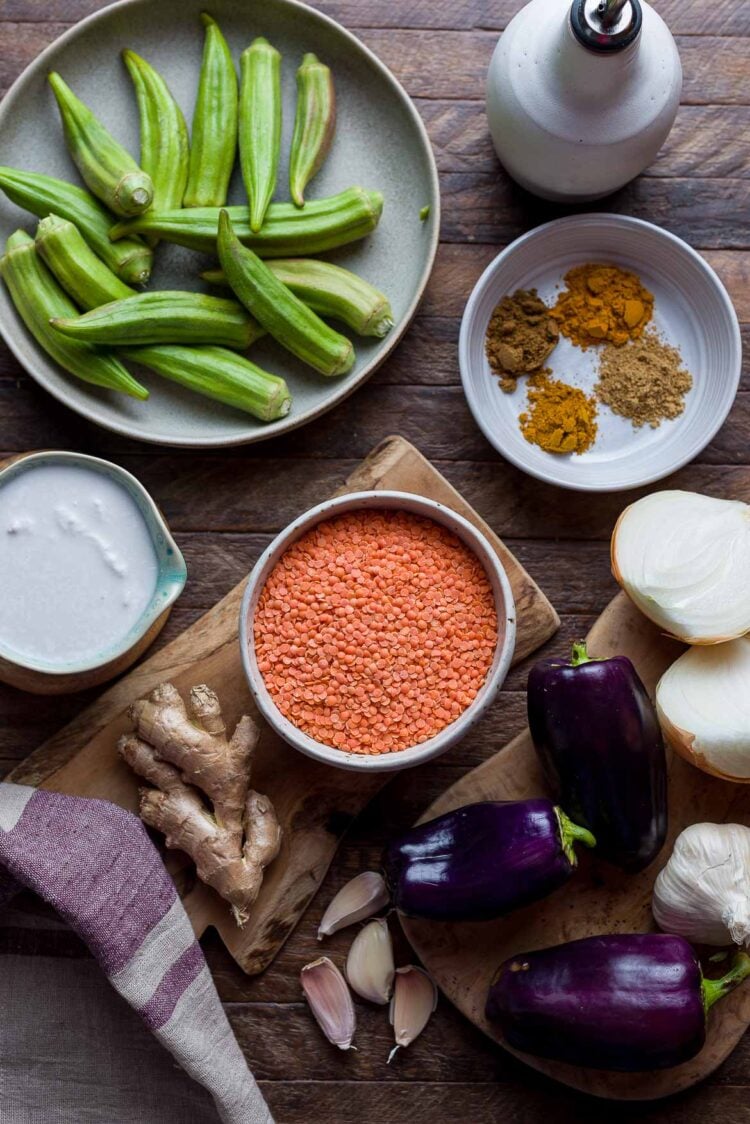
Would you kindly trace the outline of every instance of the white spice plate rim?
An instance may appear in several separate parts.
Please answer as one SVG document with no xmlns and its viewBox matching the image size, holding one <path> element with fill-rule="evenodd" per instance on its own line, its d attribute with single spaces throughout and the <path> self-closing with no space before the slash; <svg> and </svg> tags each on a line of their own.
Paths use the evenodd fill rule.
<svg viewBox="0 0 750 1124">
<path fill-rule="evenodd" d="M 739 322 L 730 297 L 715 271 L 694 249 L 677 236 L 643 220 L 617 214 L 595 213 L 565 217 L 535 228 L 512 243 L 488 265 L 476 285 L 464 310 L 459 341 L 459 362 L 464 393 L 476 423 L 496 450 L 516 467 L 547 483 L 581 491 L 619 491 L 655 483 L 689 463 L 711 442 L 731 411 L 740 381 L 742 350 Z M 615 416 L 606 406 L 599 405 L 597 443 L 584 454 L 563 456 L 547 453 L 524 439 L 517 420 L 526 403 L 526 375 L 512 395 L 502 393 L 487 361 L 483 344 L 490 318 L 500 298 L 520 288 L 538 288 L 541 298 L 552 303 L 568 268 L 591 261 L 612 262 L 636 272 L 655 296 L 654 325 L 665 341 L 679 348 L 694 381 L 683 415 L 654 429 L 648 426 L 635 429 L 627 419 Z M 563 337 L 548 361 L 554 377 L 592 392 L 599 349 L 584 352 Z"/>
<path fill-rule="evenodd" d="M 515 648 L 516 614 L 512 590 L 504 567 L 486 537 L 458 513 L 438 502 L 415 494 L 388 490 L 372 490 L 352 493 L 321 502 L 292 521 L 273 541 L 259 558 L 249 577 L 240 609 L 239 634 L 242 663 L 249 688 L 260 713 L 278 735 L 300 752 L 321 762 L 351 771 L 371 772 L 394 772 L 417 765 L 441 755 L 464 737 L 493 702 L 507 676 Z M 403 750 L 377 755 L 349 753 L 321 743 L 305 734 L 286 719 L 273 702 L 257 663 L 253 632 L 254 613 L 267 578 L 285 551 L 311 528 L 335 515 L 362 509 L 398 509 L 431 519 L 455 533 L 476 556 L 485 570 L 492 587 L 498 619 L 498 639 L 492 665 L 484 683 L 474 700 L 458 718 L 429 740 Z"/>
</svg>

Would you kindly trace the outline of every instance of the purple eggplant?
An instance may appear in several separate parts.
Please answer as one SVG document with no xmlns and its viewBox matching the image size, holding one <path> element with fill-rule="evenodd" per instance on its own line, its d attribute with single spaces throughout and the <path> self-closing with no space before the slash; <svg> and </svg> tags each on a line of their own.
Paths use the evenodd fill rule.
<svg viewBox="0 0 750 1124">
<path fill-rule="evenodd" d="M 520 1051 L 581 1066 L 625 1072 L 661 1069 L 677 1065 L 695 1056 L 705 1044 L 707 1015 L 710 1007 L 750 975 L 750 955 L 738 952 L 727 975 L 717 980 L 704 979 L 695 951 L 683 938 L 664 934 L 614 935 L 593 937 L 513 957 L 501 965 L 490 988 L 486 1006 L 486 1018 L 498 1025 L 508 1045 Z"/>
<path fill-rule="evenodd" d="M 574 847 L 576 840 L 590 847 L 596 842 L 590 832 L 577 826 L 547 798 L 538 798 L 516 802 L 484 802 L 464 806 L 418 826 L 391 842 L 385 852 L 383 866 L 394 904 L 406 915 L 444 921 L 476 921 L 494 919 L 546 896 L 567 882 L 577 863 Z"/>
<path fill-rule="evenodd" d="M 534 665 L 528 681 L 528 719 L 533 741 L 555 798 L 570 816 L 597 836 L 597 854 L 631 874 L 650 864 L 664 845 L 667 829 L 667 782 L 665 750 L 655 709 L 631 661 L 625 657 L 597 660 L 589 658 L 584 643 L 574 644 L 571 663 L 550 658 Z"/>
</svg>

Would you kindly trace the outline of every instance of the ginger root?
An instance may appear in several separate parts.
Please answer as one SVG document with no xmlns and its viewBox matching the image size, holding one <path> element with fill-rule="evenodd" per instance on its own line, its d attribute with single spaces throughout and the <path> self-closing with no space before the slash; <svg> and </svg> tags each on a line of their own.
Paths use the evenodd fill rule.
<svg viewBox="0 0 750 1124">
<path fill-rule="evenodd" d="M 167 847 L 184 850 L 195 862 L 198 877 L 230 903 L 236 922 L 242 927 L 260 890 L 264 871 L 280 851 L 281 831 L 271 800 L 250 788 L 252 757 L 259 739 L 259 729 L 249 716 L 242 717 L 230 739 L 227 735 L 218 698 L 210 688 L 202 684 L 191 689 L 187 707 L 173 684 L 164 683 L 129 708 L 135 731 L 120 738 L 117 749 L 126 762 L 154 788 L 141 788 L 140 816 L 146 824 L 165 835 Z"/>
</svg>

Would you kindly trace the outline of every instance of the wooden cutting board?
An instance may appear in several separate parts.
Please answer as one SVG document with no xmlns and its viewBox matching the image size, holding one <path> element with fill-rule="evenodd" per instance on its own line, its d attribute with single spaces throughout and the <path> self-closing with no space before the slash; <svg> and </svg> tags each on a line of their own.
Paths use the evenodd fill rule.
<svg viewBox="0 0 750 1124">
<path fill-rule="evenodd" d="M 402 918 L 402 924 L 411 943 L 446 995 L 475 1025 L 530 1066 L 574 1088 L 601 1097 L 624 1100 L 653 1100 L 685 1090 L 707 1076 L 728 1056 L 750 1023 L 750 988 L 747 984 L 716 1005 L 710 1014 L 706 1047 L 696 1058 L 669 1070 L 636 1074 L 603 1072 L 532 1057 L 511 1049 L 483 1016 L 487 991 L 496 968 L 509 956 L 584 937 L 612 932 L 640 932 L 655 929 L 650 907 L 654 879 L 669 857 L 675 837 L 688 825 L 698 822 L 735 822 L 750 825 L 750 792 L 748 788 L 709 777 L 674 754 L 669 763 L 669 835 L 661 855 L 644 872 L 630 877 L 595 859 L 594 854 L 579 853 L 580 867 L 567 885 L 547 899 L 502 920 L 481 924 L 439 925 Z M 547 792 L 528 729 L 492 758 L 463 777 L 434 802 L 422 818 L 428 819 L 465 804 L 488 799 L 520 799 Z M 628 655 L 651 693 L 665 670 L 684 648 L 663 636 L 621 593 L 613 600 L 595 624 L 587 640 L 592 656 Z"/>
<path fill-rule="evenodd" d="M 282 853 L 266 873 L 252 917 L 242 930 L 237 928 L 226 905 L 212 890 L 198 883 L 187 857 L 171 853 L 168 863 L 198 936 L 213 925 L 238 963 L 250 975 L 261 971 L 269 964 L 295 926 L 319 886 L 347 827 L 389 777 L 389 773 L 366 776 L 325 766 L 294 751 L 265 726 L 253 771 L 253 787 L 271 797 L 283 828 Z M 116 754 L 118 736 L 130 727 L 125 713 L 129 704 L 168 678 L 185 694 L 193 684 L 205 682 L 217 689 L 228 725 L 254 709 L 240 663 L 238 627 L 244 581 L 173 642 L 134 669 L 5 778 L 66 793 L 107 799 L 134 811 L 138 804 L 138 780 Z M 423 495 L 453 508 L 480 529 L 494 546 L 506 569 L 516 601 L 517 634 L 516 661 L 546 642 L 560 624 L 556 612 L 516 559 L 455 490 L 415 448 L 397 436 L 379 445 L 344 484 L 341 493 L 370 489 L 393 489 Z"/>
</svg>

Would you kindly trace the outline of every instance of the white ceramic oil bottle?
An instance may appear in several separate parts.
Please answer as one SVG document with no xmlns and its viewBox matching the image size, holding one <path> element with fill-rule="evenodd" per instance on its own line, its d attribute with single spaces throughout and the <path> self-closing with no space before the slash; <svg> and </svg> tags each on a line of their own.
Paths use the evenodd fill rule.
<svg viewBox="0 0 750 1124">
<path fill-rule="evenodd" d="M 490 64 L 487 94 L 488 119 L 496 151 L 507 171 L 523 187 L 536 194 L 562 203 L 598 199 L 622 187 L 653 161 L 669 133 L 676 116 L 682 84 L 682 71 L 676 44 L 664 21 L 645 0 L 572 0 L 542 0 L 533 0 L 515 16 L 501 37 Z"/>
</svg>

